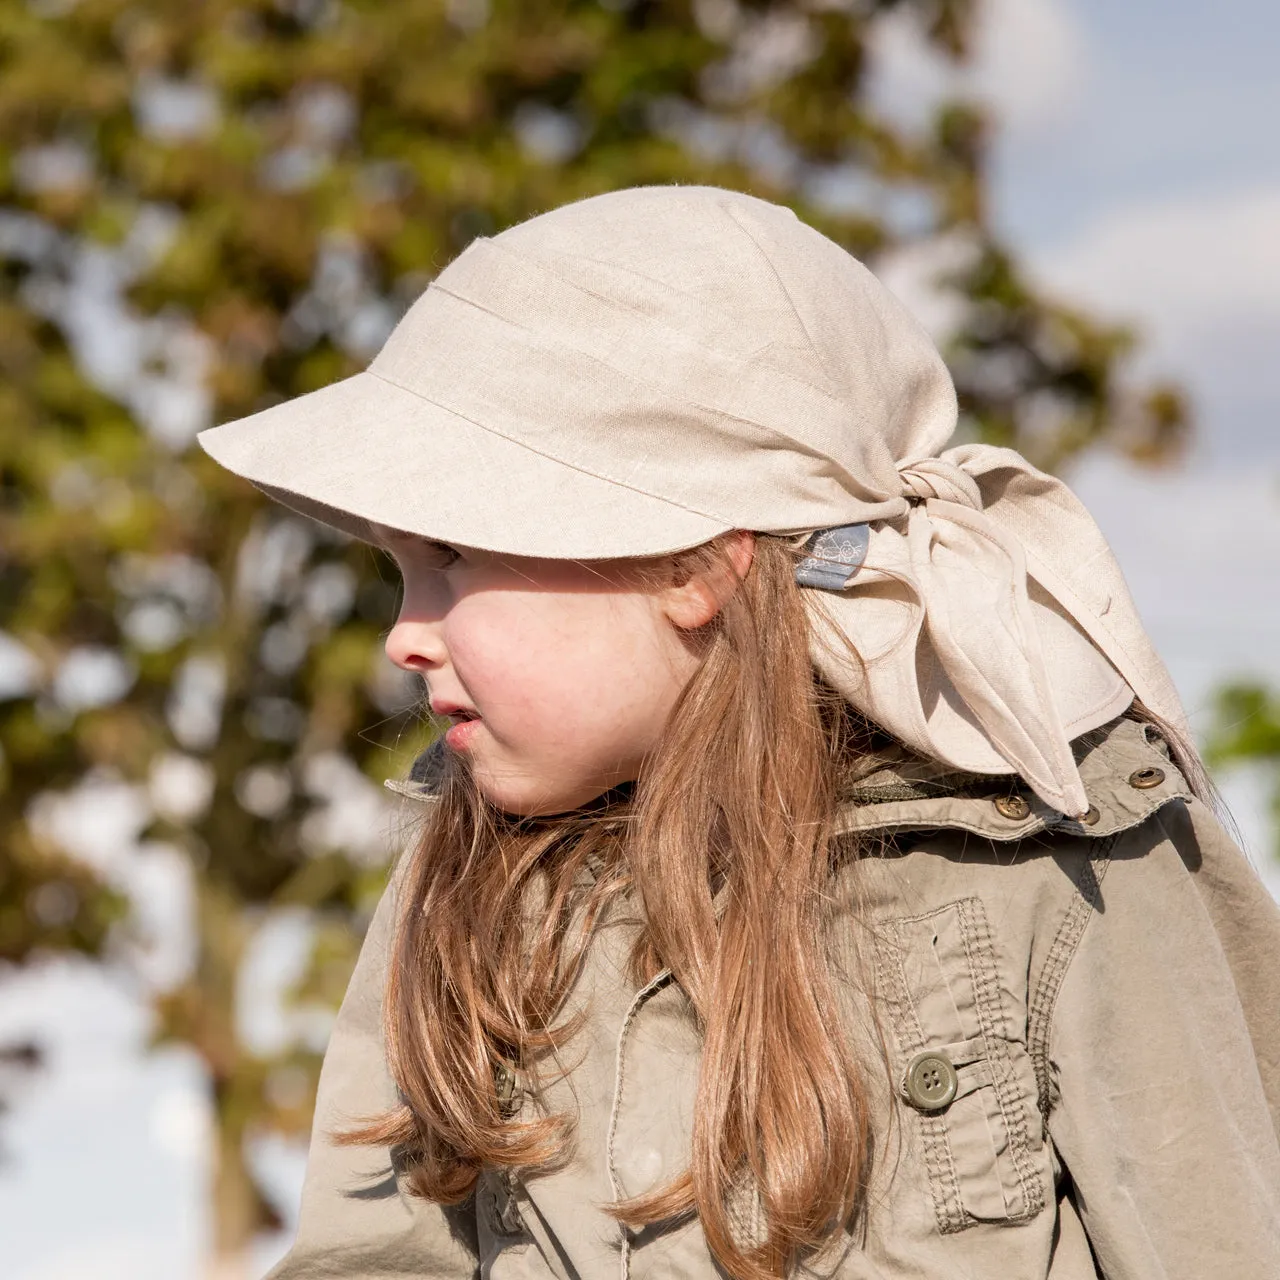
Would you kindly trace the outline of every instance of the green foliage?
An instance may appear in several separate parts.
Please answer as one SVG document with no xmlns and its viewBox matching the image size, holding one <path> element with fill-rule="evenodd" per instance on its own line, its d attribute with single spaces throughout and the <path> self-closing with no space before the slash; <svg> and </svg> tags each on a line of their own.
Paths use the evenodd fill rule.
<svg viewBox="0 0 1280 1280">
<path fill-rule="evenodd" d="M 97 771 L 143 787 L 177 764 L 207 781 L 207 801 L 157 810 L 145 835 L 184 852 L 196 887 L 197 962 L 188 980 L 157 998 L 157 1037 L 193 1045 L 207 1066 L 219 1121 L 215 1246 L 229 1257 L 274 1216 L 243 1165 L 244 1138 L 265 1128 L 305 1132 L 317 1058 L 304 1045 L 263 1061 L 235 1035 L 235 982 L 257 922 L 286 907 L 307 909 L 315 923 L 315 960 L 296 998 L 335 1002 L 384 873 L 367 852 L 324 834 L 322 815 L 336 760 L 374 781 L 402 771 L 433 729 L 379 662 L 380 636 L 393 618 L 395 590 L 373 553 L 279 511 L 191 447 L 190 425 L 165 416 L 161 392 L 198 380 L 212 421 L 244 415 L 359 370 L 409 303 L 468 241 L 569 200 L 636 183 L 715 182 L 784 202 L 848 249 L 870 259 L 913 243 L 952 243 L 950 289 L 962 318 L 950 351 L 969 435 L 1013 445 L 1051 467 L 1098 443 L 1150 458 L 1175 450 L 1183 432 L 1182 405 L 1168 388 L 1133 395 L 1118 378 L 1130 336 L 1036 294 L 985 221 L 988 122 L 971 103 L 949 102 L 917 133 L 878 113 L 868 98 L 869 36 L 888 12 L 909 9 L 944 56 L 963 58 L 973 18 L 971 0 L 610 0 L 63 0 L 0 0 L 0 627 L 34 655 L 34 687 L 0 703 L 0 956 L 18 964 L 48 948 L 101 952 L 121 903 L 111 888 L 49 846 L 32 813 Z M 114 272 L 139 328 L 121 322 L 119 342 L 144 348 L 136 368 L 114 376 L 93 363 L 81 319 L 91 272 Z M 111 673 L 117 688 L 95 704 L 70 677 L 88 661 Z"/>
<path fill-rule="evenodd" d="M 1216 700 L 1214 722 L 1205 754 L 1207 762 L 1214 768 L 1245 764 L 1260 765 L 1269 771 L 1272 779 L 1271 808 L 1274 830 L 1280 834 L 1280 694 L 1255 683 L 1236 683 L 1219 690 Z M 1280 854 L 1279 843 L 1275 853 Z"/>
</svg>

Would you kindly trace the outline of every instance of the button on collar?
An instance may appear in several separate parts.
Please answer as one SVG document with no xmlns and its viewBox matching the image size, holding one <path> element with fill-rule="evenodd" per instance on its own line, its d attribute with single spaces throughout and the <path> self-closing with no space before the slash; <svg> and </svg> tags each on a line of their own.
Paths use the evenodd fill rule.
<svg viewBox="0 0 1280 1280">
<path fill-rule="evenodd" d="M 908 1064 L 903 1083 L 904 1092 L 909 1102 L 919 1110 L 929 1112 L 941 1110 L 950 1104 L 957 1093 L 958 1079 L 955 1068 L 945 1053 L 939 1050 L 930 1050 L 915 1055 Z"/>
<path fill-rule="evenodd" d="M 961 829 L 1007 845 L 1042 831 L 1094 838 L 1131 829 L 1166 802 L 1191 796 L 1185 781 L 1147 725 L 1124 717 L 1076 740 L 1078 767 L 1089 806 L 1098 811 L 1097 822 L 1081 820 L 1092 815 L 1058 813 L 1038 801 L 1016 778 L 947 773 L 935 762 L 916 760 L 904 750 L 848 786 L 838 820 L 837 833 Z"/>
<path fill-rule="evenodd" d="M 1128 778 L 1130 786 L 1136 789 L 1149 789 L 1159 786 L 1165 779 L 1165 772 L 1158 767 L 1150 766 L 1135 770 Z"/>
<path fill-rule="evenodd" d="M 994 807 L 1001 816 L 1014 821 L 1023 821 L 1030 815 L 1030 807 L 1026 799 L 1020 795 L 998 797 L 994 801 Z"/>
</svg>

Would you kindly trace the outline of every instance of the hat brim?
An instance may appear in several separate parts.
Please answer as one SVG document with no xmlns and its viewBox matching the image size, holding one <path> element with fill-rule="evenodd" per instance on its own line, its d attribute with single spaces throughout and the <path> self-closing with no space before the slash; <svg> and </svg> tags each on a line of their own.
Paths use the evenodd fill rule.
<svg viewBox="0 0 1280 1280">
<path fill-rule="evenodd" d="M 366 541 L 375 542 L 370 522 L 437 541 L 502 553 L 562 559 L 597 559 L 661 554 L 701 544 L 733 526 L 540 453 L 367 371 L 245 418 L 199 432 L 198 442 L 213 459 L 289 508 Z"/>
</svg>

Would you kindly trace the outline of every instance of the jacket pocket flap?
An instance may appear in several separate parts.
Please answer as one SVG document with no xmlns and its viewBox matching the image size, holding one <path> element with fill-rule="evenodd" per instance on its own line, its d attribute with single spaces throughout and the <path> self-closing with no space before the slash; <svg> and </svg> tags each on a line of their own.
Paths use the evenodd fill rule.
<svg viewBox="0 0 1280 1280">
<path fill-rule="evenodd" d="M 963 898 L 925 915 L 888 921 L 876 944 L 876 985 L 896 1044 L 895 1081 L 904 1104 L 906 1130 L 920 1145 L 921 1164 L 940 1232 L 956 1232 L 982 1221 L 1021 1222 L 1039 1215 L 1046 1203 L 1051 1171 L 1037 1108 L 1034 1070 L 1006 984 L 1001 981 L 995 947 L 981 899 Z"/>
</svg>

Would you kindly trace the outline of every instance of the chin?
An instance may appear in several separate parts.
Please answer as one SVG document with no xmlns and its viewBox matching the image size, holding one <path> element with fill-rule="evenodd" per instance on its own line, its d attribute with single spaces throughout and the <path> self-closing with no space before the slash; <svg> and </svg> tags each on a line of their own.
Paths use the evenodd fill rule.
<svg viewBox="0 0 1280 1280">
<path fill-rule="evenodd" d="M 542 817 L 577 811 L 605 798 L 629 785 L 611 787 L 607 782 L 580 785 L 576 787 L 555 787 L 525 779 L 491 779 L 476 775 L 475 781 L 481 793 L 489 803 L 506 814 L 517 817 Z"/>
</svg>

